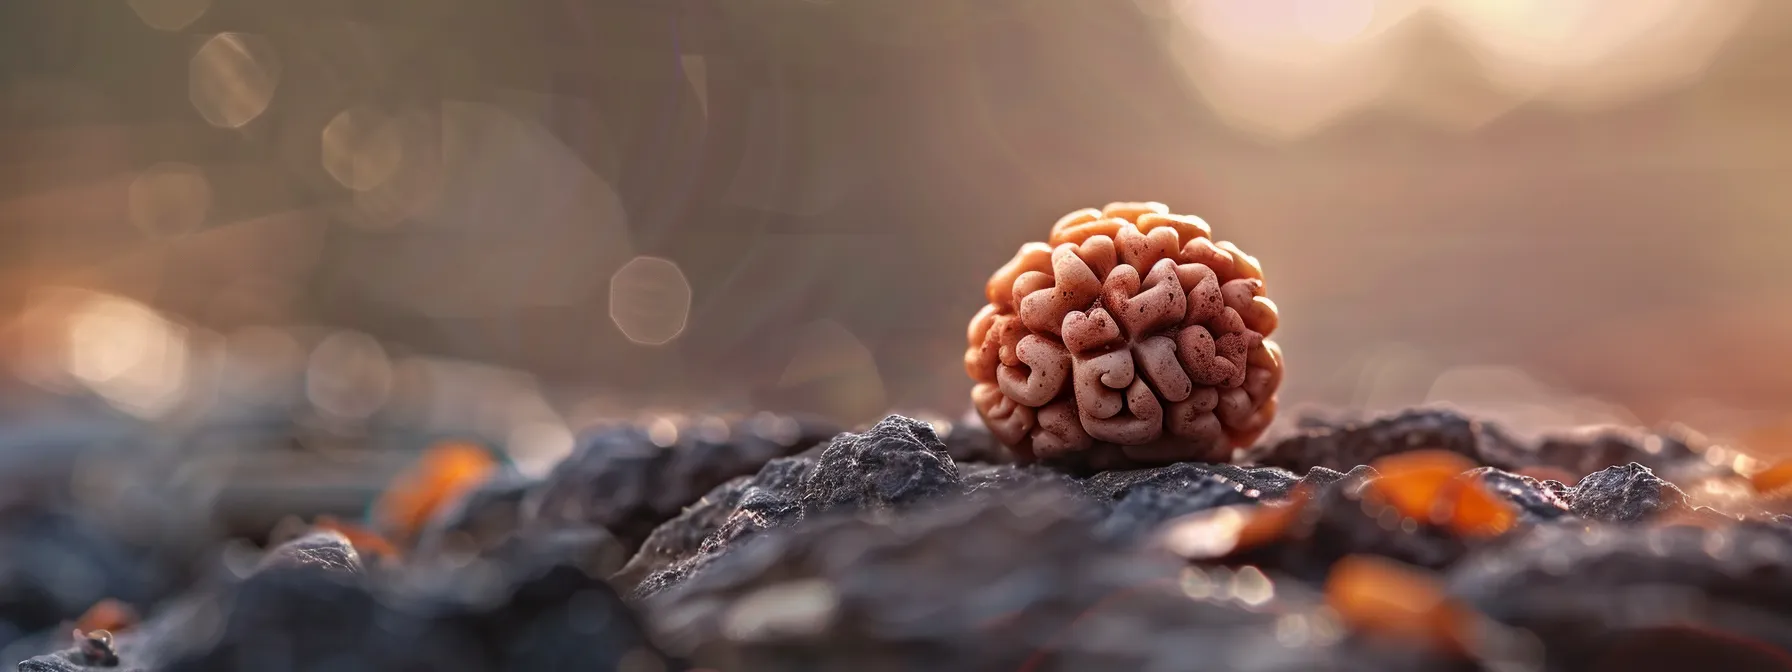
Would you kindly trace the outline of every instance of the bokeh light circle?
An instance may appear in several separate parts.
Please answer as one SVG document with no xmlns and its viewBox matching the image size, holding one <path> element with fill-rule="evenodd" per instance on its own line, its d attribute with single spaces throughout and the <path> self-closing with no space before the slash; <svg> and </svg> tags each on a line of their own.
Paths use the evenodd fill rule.
<svg viewBox="0 0 1792 672">
<path fill-rule="evenodd" d="M 612 276 L 610 286 L 610 318 L 629 341 L 646 345 L 662 345 L 676 338 L 685 329 L 692 298 L 692 290 L 681 269 L 672 261 L 657 257 L 639 256 L 626 263 Z"/>
<path fill-rule="evenodd" d="M 391 179 L 403 159 L 402 139 L 395 125 L 383 115 L 369 108 L 357 106 L 346 109 L 334 117 L 322 130 L 321 160 L 324 168 L 337 182 L 350 189 L 363 192 L 379 187 Z"/>
<path fill-rule="evenodd" d="M 221 128 L 240 128 L 264 113 L 271 102 L 281 74 L 281 65 L 272 44 L 264 38 L 255 35 L 227 32 L 213 36 L 202 45 L 189 62 L 189 101 L 208 123 Z"/>
<path fill-rule="evenodd" d="M 201 17 L 212 6 L 212 0 L 126 0 L 130 7 L 146 25 L 159 30 L 176 31 L 186 28 Z"/>
</svg>

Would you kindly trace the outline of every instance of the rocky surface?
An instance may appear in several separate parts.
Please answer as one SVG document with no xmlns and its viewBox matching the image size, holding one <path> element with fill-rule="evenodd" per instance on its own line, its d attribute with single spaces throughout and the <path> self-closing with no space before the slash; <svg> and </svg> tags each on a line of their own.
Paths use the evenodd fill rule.
<svg viewBox="0 0 1792 672">
<path fill-rule="evenodd" d="M 130 604 L 146 604 L 165 595 L 178 571 L 137 545 L 125 542 L 117 532 L 68 506 L 17 504 L 0 509 L 0 649 L 75 619 L 92 604 L 109 597 Z"/>
<path fill-rule="evenodd" d="M 767 463 L 756 475 L 738 477 L 716 487 L 672 520 L 654 530 L 618 577 L 626 585 L 636 585 L 650 574 L 680 559 L 694 555 L 702 544 L 741 510 L 742 501 L 749 496 L 761 499 L 763 492 L 786 492 L 802 481 L 813 464 L 813 460 L 806 458 L 779 458 Z"/>
<path fill-rule="evenodd" d="M 455 575 L 417 585 L 382 584 L 368 578 L 353 547 L 340 535 L 325 533 L 300 538 L 272 550 L 254 572 L 163 614 L 138 631 L 117 636 L 117 666 L 91 665 L 78 647 L 24 660 L 18 669 L 33 672 L 110 669 L 167 671 L 252 670 L 332 671 L 347 670 L 622 670 L 628 665 L 648 665 L 648 669 L 678 669 L 647 640 L 635 617 L 605 582 L 570 563 L 536 560 L 493 567 L 474 565 Z"/>
<path fill-rule="evenodd" d="M 1696 667 L 1675 669 L 1786 669 L 1792 658 L 1780 652 L 1792 650 L 1792 539 L 1781 528 L 1749 523 L 1714 529 L 1680 525 L 1640 528 L 1595 527 L 1589 530 L 1560 526 L 1543 526 L 1501 547 L 1468 559 L 1450 572 L 1451 591 L 1496 620 L 1526 629 L 1544 644 L 1552 669 L 1669 669 L 1656 656 L 1683 656 L 1690 650 L 1701 655 L 1679 659 Z"/>
<path fill-rule="evenodd" d="M 1039 466 L 983 463 L 924 423 L 898 416 L 807 448 L 795 444 L 724 446 L 655 446 L 644 429 L 598 434 L 544 482 L 493 483 L 441 512 L 399 567 L 375 569 L 338 533 L 304 535 L 151 610 L 148 621 L 109 640 L 118 665 L 97 668 L 94 645 L 49 630 L 21 670 L 722 670 L 930 669 L 945 670 L 1391 670 L 1786 669 L 1792 636 L 1792 519 L 1749 497 L 1707 501 L 1672 478 L 1737 480 L 1706 445 L 1657 432 L 1588 431 L 1528 443 L 1448 410 L 1422 409 L 1384 418 L 1309 423 L 1256 449 L 1247 465 L 1188 463 L 1072 476 Z M 1418 584 L 1353 570 L 1365 556 L 1391 561 Z M 1417 451 L 1458 456 L 1442 461 L 1397 460 Z M 1465 464 L 1434 475 L 1412 465 Z"/>
<path fill-rule="evenodd" d="M 551 524 L 588 524 L 607 528 L 631 550 L 638 548 L 658 525 L 674 517 L 708 491 L 736 477 L 751 474 L 773 458 L 800 453 L 838 433 L 831 425 L 792 418 L 761 416 L 731 425 L 704 423 L 683 427 L 624 426 L 605 429 L 583 439 L 573 454 L 556 467 L 545 483 L 532 494 L 525 514 Z"/>
<path fill-rule="evenodd" d="M 647 602 L 666 644 L 711 669 L 846 669 L 862 662 L 893 669 L 1087 670 L 1114 669 L 1304 670 L 1325 668 L 1336 641 L 1323 636 L 1309 646 L 1287 647 L 1276 642 L 1276 623 L 1285 619 L 1323 619 L 1311 594 L 1270 598 L 1260 575 L 1196 599 L 1185 590 L 1182 563 L 1167 554 L 1135 552 L 1123 546 L 1093 543 L 1096 531 L 1070 494 L 1040 491 L 996 506 L 965 500 L 886 522 L 837 515 L 741 540 L 701 572 Z M 1188 658 L 1192 649 L 1204 652 L 1198 662 Z"/>
<path fill-rule="evenodd" d="M 1637 522 L 1686 509 L 1686 496 L 1678 487 L 1657 477 L 1648 467 L 1634 462 L 1628 464 L 1609 467 L 1588 475 L 1575 486 L 1569 509 L 1576 515 L 1591 520 L 1620 523 Z"/>
</svg>

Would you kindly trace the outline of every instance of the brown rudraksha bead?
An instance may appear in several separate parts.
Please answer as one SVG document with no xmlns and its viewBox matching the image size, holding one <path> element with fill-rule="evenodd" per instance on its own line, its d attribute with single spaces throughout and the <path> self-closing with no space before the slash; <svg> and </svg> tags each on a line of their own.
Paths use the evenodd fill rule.
<svg viewBox="0 0 1792 672">
<path fill-rule="evenodd" d="M 1210 227 L 1198 217 L 1173 214 L 1161 203 L 1120 202 L 1069 213 L 1052 226 L 1047 243 L 1028 243 L 986 283 L 987 305 L 971 319 L 965 361 L 975 407 L 993 434 L 1022 461 L 1043 461 L 1098 468 L 1183 461 L 1222 461 L 1257 439 L 1273 418 L 1284 364 L 1279 348 L 1267 338 L 1279 323 L 1276 305 L 1267 298 L 1260 263 L 1227 241 L 1213 241 Z"/>
</svg>

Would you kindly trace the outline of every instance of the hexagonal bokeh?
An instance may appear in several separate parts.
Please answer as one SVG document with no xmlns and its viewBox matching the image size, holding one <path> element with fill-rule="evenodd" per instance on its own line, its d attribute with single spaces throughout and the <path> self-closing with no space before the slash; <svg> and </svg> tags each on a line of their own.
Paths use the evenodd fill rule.
<svg viewBox="0 0 1792 672">
<path fill-rule="evenodd" d="M 685 328 L 692 297 L 692 290 L 683 273 L 675 263 L 667 259 L 648 256 L 638 256 L 622 266 L 610 279 L 610 317 L 625 337 L 636 343 L 647 345 L 662 345 L 676 338 Z"/>
</svg>

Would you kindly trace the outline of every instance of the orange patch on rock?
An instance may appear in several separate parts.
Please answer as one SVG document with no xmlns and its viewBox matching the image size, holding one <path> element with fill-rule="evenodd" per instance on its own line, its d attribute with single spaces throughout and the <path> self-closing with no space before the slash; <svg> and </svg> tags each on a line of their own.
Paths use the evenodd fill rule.
<svg viewBox="0 0 1792 672">
<path fill-rule="evenodd" d="M 488 451 L 476 445 L 460 442 L 442 442 L 429 449 L 416 464 L 394 479 L 374 507 L 375 521 L 383 528 L 402 538 L 413 538 L 439 509 L 485 481 L 496 471 L 498 464 Z"/>
<path fill-rule="evenodd" d="M 1284 536 L 1300 517 L 1313 497 L 1315 489 L 1303 482 L 1291 491 L 1285 503 L 1261 505 L 1253 508 L 1243 527 L 1239 531 L 1237 547 L 1240 551 L 1265 545 Z"/>
<path fill-rule="evenodd" d="M 1382 475 L 1371 483 L 1371 493 L 1407 517 L 1445 527 L 1462 536 L 1494 536 L 1508 531 L 1517 520 L 1512 506 L 1463 473 L 1478 466 L 1462 455 L 1445 451 L 1431 450 L 1402 453 L 1381 458 L 1371 465 Z"/>
<path fill-rule="evenodd" d="M 138 614 L 127 604 L 115 599 L 108 598 L 96 603 L 80 616 L 75 626 L 78 630 L 90 632 L 97 630 L 115 632 L 120 632 L 130 629 L 139 621 Z"/>
<path fill-rule="evenodd" d="M 1241 504 L 1218 507 L 1180 517 L 1166 525 L 1162 539 L 1170 551 L 1192 560 L 1208 560 L 1230 556 L 1264 546 L 1284 537 L 1304 512 L 1312 496 L 1312 489 L 1304 483 L 1296 487 L 1285 502 L 1258 504 Z"/>
<path fill-rule="evenodd" d="M 1779 498 L 1792 494 L 1792 460 L 1781 460 L 1756 473 L 1750 477 L 1751 488 L 1759 495 L 1764 497 Z"/>
<path fill-rule="evenodd" d="M 1449 598 L 1436 578 L 1418 569 L 1375 556 L 1346 556 L 1335 564 L 1325 586 L 1326 602 L 1349 627 L 1363 634 L 1428 644 L 1439 649 L 1459 652 L 1469 648 L 1474 616 L 1473 612 Z"/>
<path fill-rule="evenodd" d="M 1239 531 L 1236 548 L 1241 551 L 1262 546 L 1282 537 L 1299 517 L 1306 505 L 1306 501 L 1303 497 L 1281 505 L 1262 505 L 1252 511 Z"/>
</svg>

